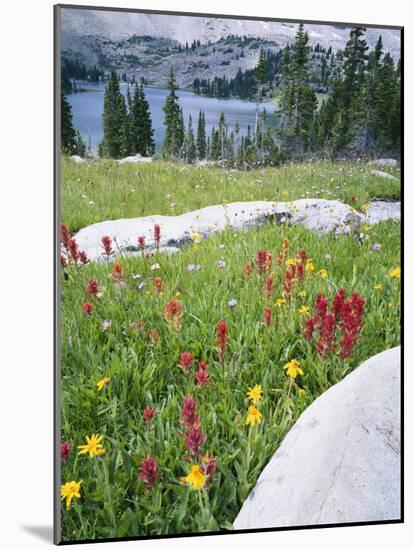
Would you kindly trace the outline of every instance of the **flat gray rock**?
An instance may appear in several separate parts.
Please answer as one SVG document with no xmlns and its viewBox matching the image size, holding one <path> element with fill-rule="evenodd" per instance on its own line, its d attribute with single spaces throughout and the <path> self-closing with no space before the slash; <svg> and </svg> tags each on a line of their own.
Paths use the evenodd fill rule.
<svg viewBox="0 0 414 550">
<path fill-rule="evenodd" d="M 337 200 L 311 199 L 302 199 L 291 202 L 278 202 L 260 201 L 240 202 L 211 206 L 177 216 L 165 216 L 157 215 L 144 217 L 106 221 L 88 226 L 80 230 L 75 237 L 81 249 L 86 251 L 90 260 L 100 260 L 102 256 L 101 240 L 104 235 L 110 236 L 114 243 L 117 254 L 138 250 L 137 243 L 138 236 L 144 236 L 148 251 L 153 249 L 155 244 L 153 236 L 154 225 L 159 224 L 161 228 L 161 237 L 160 246 L 179 248 L 193 240 L 202 239 L 230 227 L 236 231 L 260 225 L 271 219 L 277 222 L 303 226 L 322 234 L 346 234 L 358 229 L 366 217 L 357 212 L 351 207 Z"/>
<path fill-rule="evenodd" d="M 151 163 L 153 159 L 150 157 L 142 157 L 142 156 L 138 154 L 139 155 L 130 156 L 120 159 L 116 161 L 118 164 L 137 163 Z"/>
<path fill-rule="evenodd" d="M 73 155 L 69 158 L 76 163 L 84 163 L 87 161 L 81 157 L 77 155 Z"/>
<path fill-rule="evenodd" d="M 365 221 L 370 224 L 374 224 L 391 219 L 400 219 L 401 215 L 401 202 L 374 201 L 370 203 L 365 213 Z"/>
<path fill-rule="evenodd" d="M 234 522 L 234 529 L 249 529 L 322 524 L 392 520 L 400 517 L 400 346 L 378 354 L 365 362 L 342 381 L 329 389 L 311 404 L 301 415 L 263 471 Z"/>
<path fill-rule="evenodd" d="M 274 202 L 262 201 L 240 202 L 211 206 L 177 216 L 164 216 L 158 215 L 136 218 L 113 220 L 94 224 L 80 230 L 75 237 L 81 249 L 85 250 L 91 260 L 99 260 L 102 256 L 101 240 L 104 235 L 110 236 L 115 244 L 114 248 L 120 255 L 126 250 L 132 252 L 137 246 L 137 236 L 144 236 L 148 250 L 155 246 L 153 235 L 154 225 L 159 224 L 161 228 L 161 246 L 181 247 L 194 239 L 201 239 L 230 227 L 236 231 L 259 225 L 270 219 L 274 219 L 278 222 L 305 226 L 320 233 L 348 233 L 360 225 L 363 217 L 351 207 L 339 201 L 316 199 L 301 199 L 293 202 Z"/>
<path fill-rule="evenodd" d="M 386 172 L 379 170 L 371 170 L 371 174 L 376 176 L 381 177 L 385 179 L 389 179 L 391 180 L 398 181 L 398 178 Z"/>
<path fill-rule="evenodd" d="M 369 162 L 368 164 L 373 166 L 382 167 L 395 167 L 399 164 L 397 160 L 390 158 L 382 158 L 380 159 L 376 159 Z"/>
</svg>

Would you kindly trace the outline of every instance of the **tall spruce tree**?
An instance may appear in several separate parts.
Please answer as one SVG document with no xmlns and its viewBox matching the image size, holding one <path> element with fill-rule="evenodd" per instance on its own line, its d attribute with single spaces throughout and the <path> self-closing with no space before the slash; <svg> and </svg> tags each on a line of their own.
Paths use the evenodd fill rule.
<svg viewBox="0 0 414 550">
<path fill-rule="evenodd" d="M 72 155 L 78 153 L 77 150 L 76 132 L 73 126 L 72 118 L 72 114 L 71 107 L 62 90 L 61 97 L 61 146 L 62 152 Z"/>
<path fill-rule="evenodd" d="M 169 79 L 167 83 L 167 86 L 170 91 L 163 108 L 165 115 L 164 120 L 165 130 L 163 148 L 163 156 L 169 158 L 179 158 L 181 155 L 184 139 L 184 128 L 182 111 L 179 105 L 178 98 L 176 93 L 177 87 L 173 69 L 171 68 Z"/>
<path fill-rule="evenodd" d="M 188 163 L 193 163 L 196 157 L 196 147 L 193 129 L 192 124 L 192 119 L 191 114 L 189 116 L 188 127 L 185 140 L 185 157 Z"/>
<path fill-rule="evenodd" d="M 316 95 L 310 84 L 310 79 L 308 66 L 309 60 L 308 34 L 305 32 L 303 24 L 300 24 L 295 37 L 295 41 L 290 51 L 286 49 L 283 60 L 283 66 L 280 103 L 280 112 L 282 120 L 280 133 L 285 147 L 293 154 L 302 154 L 311 146 L 310 137 L 314 122 L 317 105 Z"/>
<path fill-rule="evenodd" d="M 105 92 L 104 100 L 103 123 L 104 134 L 102 144 L 100 148 L 100 153 L 111 158 L 121 158 L 127 153 L 128 139 L 127 111 L 124 96 L 120 93 L 119 80 L 115 71 L 112 71 Z"/>
<path fill-rule="evenodd" d="M 263 47 L 260 50 L 258 62 L 255 68 L 255 74 L 256 96 L 256 101 L 255 124 L 255 139 L 256 139 L 258 128 L 258 116 L 259 104 L 261 100 L 263 92 L 263 86 L 266 80 L 266 72 L 265 53 Z"/>
<path fill-rule="evenodd" d="M 144 88 L 142 83 L 139 84 L 135 83 L 134 93 L 131 104 L 130 119 L 132 145 L 134 154 L 139 154 L 145 157 L 153 155 L 155 148 L 153 137 L 153 132 L 151 116 L 148 102 L 145 96 Z"/>
<path fill-rule="evenodd" d="M 362 123 L 364 106 L 361 93 L 364 81 L 364 74 L 367 57 L 366 52 L 368 48 L 364 38 L 365 28 L 353 26 L 350 32 L 350 36 L 343 53 L 343 58 L 342 77 L 338 82 L 335 88 L 335 93 L 337 97 L 337 110 L 334 125 L 332 132 L 334 136 L 333 143 L 333 147 L 336 152 L 355 147 L 355 139 L 360 133 Z"/>
<path fill-rule="evenodd" d="M 206 148 L 206 141 L 205 118 L 205 113 L 200 110 L 199 115 L 197 129 L 197 155 L 199 159 L 205 159 L 207 151 Z"/>
</svg>

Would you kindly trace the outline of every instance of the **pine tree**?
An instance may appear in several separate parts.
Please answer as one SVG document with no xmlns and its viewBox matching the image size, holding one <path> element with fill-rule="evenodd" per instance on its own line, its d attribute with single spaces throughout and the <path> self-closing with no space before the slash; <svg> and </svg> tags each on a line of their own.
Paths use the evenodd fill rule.
<svg viewBox="0 0 414 550">
<path fill-rule="evenodd" d="M 226 124 L 224 112 L 221 112 L 219 119 L 219 127 L 218 129 L 220 145 L 220 159 L 223 160 L 225 159 L 225 153 L 227 138 L 227 126 Z"/>
<path fill-rule="evenodd" d="M 102 145 L 100 148 L 101 153 L 112 158 L 120 158 L 126 155 L 128 138 L 127 111 L 124 96 L 120 93 L 119 80 L 115 71 L 112 71 L 110 78 L 106 87 L 104 100 L 103 125 L 104 135 Z"/>
<path fill-rule="evenodd" d="M 205 113 L 200 110 L 199 114 L 197 130 L 197 155 L 199 159 L 204 159 L 206 156 L 206 142 L 205 119 Z"/>
<path fill-rule="evenodd" d="M 153 137 L 153 133 L 152 122 L 149 108 L 149 104 L 145 96 L 144 88 L 142 83 L 139 84 L 135 83 L 134 94 L 131 103 L 130 120 L 131 118 L 131 137 L 133 152 L 133 154 L 139 154 L 145 157 L 150 156 L 154 153 L 155 147 Z"/>
<path fill-rule="evenodd" d="M 263 91 L 263 86 L 266 80 L 265 52 L 262 47 L 260 50 L 258 62 L 255 69 L 255 82 L 257 90 L 256 110 L 255 117 L 255 136 L 257 135 L 258 125 L 258 115 L 259 103 L 260 103 Z"/>
<path fill-rule="evenodd" d="M 189 117 L 188 126 L 185 143 L 185 156 L 188 163 L 193 163 L 196 157 L 196 148 L 193 130 L 192 123 L 192 118 L 190 113 Z"/>
<path fill-rule="evenodd" d="M 317 102 L 315 93 L 310 84 L 310 79 L 308 67 L 309 58 L 308 35 L 305 31 L 303 24 L 300 24 L 295 37 L 295 41 L 290 51 L 286 49 L 283 60 L 283 66 L 280 105 L 280 111 L 282 120 L 281 129 L 281 134 L 285 147 L 295 154 L 301 154 L 311 146 L 309 137 L 314 124 Z"/>
<path fill-rule="evenodd" d="M 182 112 L 178 102 L 178 97 L 176 93 L 177 87 L 174 74 L 172 67 L 167 85 L 170 91 L 163 108 L 165 115 L 164 119 L 165 131 L 163 149 L 163 156 L 169 158 L 178 158 L 180 157 L 184 140 L 184 128 Z"/>
<path fill-rule="evenodd" d="M 77 153 L 76 134 L 74 127 L 73 127 L 71 107 L 62 90 L 61 97 L 61 146 L 62 152 L 72 155 Z"/>
<path fill-rule="evenodd" d="M 366 52 L 368 48 L 364 38 L 365 28 L 353 26 L 350 32 L 350 36 L 343 53 L 343 75 L 336 85 L 335 92 L 337 96 L 337 110 L 335 124 L 333 131 L 335 137 L 333 141 L 334 151 L 342 151 L 348 147 L 353 147 L 355 144 L 355 136 L 360 133 L 363 115 L 363 107 L 361 90 L 363 86 L 365 66 L 367 57 Z"/>
</svg>

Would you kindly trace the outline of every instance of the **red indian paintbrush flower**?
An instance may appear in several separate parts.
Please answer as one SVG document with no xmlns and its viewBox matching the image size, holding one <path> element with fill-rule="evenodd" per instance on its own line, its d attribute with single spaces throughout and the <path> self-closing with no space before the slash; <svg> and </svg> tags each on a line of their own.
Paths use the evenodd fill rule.
<svg viewBox="0 0 414 550">
<path fill-rule="evenodd" d="M 161 236 L 161 229 L 159 224 L 154 224 L 154 239 L 157 246 L 158 247 L 160 242 Z"/>
<path fill-rule="evenodd" d="M 118 260 L 114 265 L 112 269 L 112 274 L 111 274 L 113 282 L 118 283 L 122 282 L 123 280 L 123 267 L 122 265 Z"/>
<path fill-rule="evenodd" d="M 201 387 L 209 382 L 208 375 L 208 366 L 206 362 L 202 361 L 200 361 L 198 366 L 198 370 L 196 371 L 195 376 L 196 385 L 197 387 Z"/>
<path fill-rule="evenodd" d="M 158 276 L 154 280 L 154 287 L 155 291 L 159 294 L 162 292 L 163 288 L 163 282 L 162 278 Z"/>
<path fill-rule="evenodd" d="M 252 271 L 252 267 L 250 262 L 247 262 L 245 266 L 244 273 L 246 278 L 250 278 Z"/>
<path fill-rule="evenodd" d="M 266 270 L 269 271 L 272 269 L 272 254 L 273 253 L 269 252 L 267 253 L 266 254 Z"/>
<path fill-rule="evenodd" d="M 206 442 L 206 437 L 202 433 L 200 427 L 197 425 L 192 425 L 187 428 L 185 433 L 184 440 L 184 444 L 187 449 L 191 451 L 198 456 L 201 446 Z"/>
<path fill-rule="evenodd" d="M 143 250 L 145 247 L 145 237 L 143 236 L 139 236 L 138 239 L 138 246 Z"/>
<path fill-rule="evenodd" d="M 113 249 L 112 248 L 112 242 L 111 238 L 107 235 L 106 235 L 102 237 L 101 241 L 104 255 L 108 256 L 108 257 L 114 253 Z"/>
<path fill-rule="evenodd" d="M 68 247 L 67 248 L 70 259 L 75 262 L 75 265 L 79 260 L 79 248 L 77 243 L 75 239 L 71 238 L 68 243 Z"/>
<path fill-rule="evenodd" d="M 209 476 L 213 476 L 217 469 L 216 459 L 215 459 L 214 455 L 207 454 L 201 457 L 202 466 L 202 469 L 205 475 Z"/>
<path fill-rule="evenodd" d="M 65 249 L 68 249 L 69 242 L 71 238 L 72 238 L 71 233 L 66 225 L 62 223 L 61 225 L 61 229 L 60 240 Z"/>
<path fill-rule="evenodd" d="M 86 315 L 90 315 L 92 314 L 94 310 L 94 306 L 93 304 L 89 302 L 85 302 L 83 305 L 82 309 L 83 311 Z"/>
<path fill-rule="evenodd" d="M 228 342 L 228 337 L 227 339 L 228 331 L 228 327 L 227 323 L 223 320 L 222 320 L 217 323 L 217 345 L 220 351 L 220 354 L 222 358 L 224 357 L 224 353 L 225 353 Z"/>
<path fill-rule="evenodd" d="M 269 298 L 271 297 L 274 291 L 273 282 L 273 278 L 270 274 L 266 279 L 265 283 L 264 292 L 266 297 Z"/>
<path fill-rule="evenodd" d="M 156 414 L 156 410 L 153 408 L 149 406 L 145 407 L 143 414 L 144 421 L 149 423 L 154 418 Z"/>
<path fill-rule="evenodd" d="M 88 282 L 88 285 L 86 293 L 91 296 L 98 296 L 98 295 L 100 291 L 100 286 L 98 282 L 94 279 L 90 279 Z"/>
<path fill-rule="evenodd" d="M 184 398 L 181 413 L 181 424 L 186 427 L 194 426 L 199 425 L 200 421 L 199 417 L 196 413 L 197 406 L 193 396 L 190 395 Z"/>
<path fill-rule="evenodd" d="M 363 297 L 356 293 L 353 293 L 350 299 L 346 300 L 345 290 L 340 288 L 333 299 L 330 313 L 328 310 L 329 304 L 327 298 L 322 294 L 318 295 L 316 301 L 316 314 L 308 319 L 305 324 L 305 338 L 310 340 L 315 336 L 317 351 L 320 355 L 325 355 L 330 351 L 336 349 L 336 335 L 338 331 L 342 331 L 342 337 L 339 343 L 341 350 L 339 354 L 341 358 L 345 358 L 349 357 L 363 327 L 364 304 L 365 304 Z"/>
<path fill-rule="evenodd" d="M 180 368 L 185 372 L 194 364 L 194 359 L 191 353 L 189 352 L 182 352 L 180 353 L 179 364 Z"/>
<path fill-rule="evenodd" d="M 81 250 L 79 253 L 79 260 L 81 264 L 85 265 L 90 262 L 89 261 L 87 254 L 85 251 Z"/>
<path fill-rule="evenodd" d="M 157 463 L 154 458 L 149 454 L 145 459 L 141 460 L 140 465 L 141 470 L 139 474 L 139 478 L 144 481 L 148 489 L 152 489 L 157 480 L 158 476 L 158 467 Z"/>
<path fill-rule="evenodd" d="M 164 317 L 167 321 L 171 322 L 171 324 L 174 330 L 179 331 L 181 327 L 183 314 L 182 305 L 179 300 L 171 299 L 164 307 Z"/>
<path fill-rule="evenodd" d="M 71 445 L 67 442 L 65 442 L 60 444 L 60 448 L 61 460 L 65 462 L 68 460 L 71 452 Z"/>
<path fill-rule="evenodd" d="M 256 263 L 259 273 L 262 274 L 265 272 L 267 265 L 267 254 L 266 250 L 262 249 L 261 249 L 257 251 L 256 259 Z"/>
<path fill-rule="evenodd" d="M 263 311 L 263 322 L 264 326 L 269 327 L 272 323 L 272 309 L 268 306 L 266 306 Z"/>
<path fill-rule="evenodd" d="M 278 256 L 277 261 L 279 264 L 283 264 L 285 261 L 289 248 L 289 243 L 287 239 L 284 239 L 283 245 L 281 250 Z"/>
</svg>

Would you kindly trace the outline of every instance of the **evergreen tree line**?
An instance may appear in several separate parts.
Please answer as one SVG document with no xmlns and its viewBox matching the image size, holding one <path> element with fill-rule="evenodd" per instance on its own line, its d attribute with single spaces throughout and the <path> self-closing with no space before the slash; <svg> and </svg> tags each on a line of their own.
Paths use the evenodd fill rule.
<svg viewBox="0 0 414 550">
<path fill-rule="evenodd" d="M 240 68 L 234 78 L 228 79 L 225 75 L 222 77 L 215 77 L 212 79 L 204 79 L 196 78 L 193 82 L 192 88 L 195 93 L 212 97 L 222 98 L 237 97 L 241 99 L 251 100 L 255 98 L 257 91 L 256 68 L 250 69 L 244 71 Z M 263 90 L 263 97 L 266 95 L 264 91 L 269 91 L 271 87 L 277 85 L 278 77 L 281 71 L 282 61 L 282 50 L 275 52 L 262 49 L 260 51 L 264 58 L 266 78 L 264 84 L 268 86 Z"/>
<path fill-rule="evenodd" d="M 381 36 L 379 37 L 374 50 L 369 53 L 365 37 L 365 27 L 352 27 L 348 41 L 341 56 L 342 65 L 340 71 L 336 73 L 330 92 L 319 107 L 310 72 L 309 38 L 302 25 L 300 25 L 293 45 L 284 51 L 282 75 L 279 91 L 279 104 L 277 112 L 280 118 L 280 136 L 282 140 L 282 148 L 291 156 L 301 156 L 309 152 L 316 152 L 328 155 L 379 154 L 385 152 L 400 154 L 400 61 L 396 65 L 389 53 L 384 55 Z"/>
<path fill-rule="evenodd" d="M 87 147 L 78 130 L 75 130 L 73 126 L 71 107 L 66 98 L 62 88 L 61 95 L 61 146 L 62 152 L 71 155 L 78 155 L 84 158 L 87 154 Z"/>
<path fill-rule="evenodd" d="M 82 80 L 92 82 L 96 82 L 103 81 L 105 77 L 103 69 L 98 69 L 96 65 L 90 68 L 77 60 L 73 60 L 62 57 L 61 73 L 62 87 L 64 93 L 70 93 L 74 91 L 74 86 L 72 82 L 74 80 Z"/>
<path fill-rule="evenodd" d="M 105 90 L 103 117 L 103 128 L 104 134 L 103 139 L 99 146 L 99 153 L 100 157 L 121 158 L 131 155 L 151 156 L 154 152 L 153 130 L 148 101 L 146 99 L 142 83 L 135 83 L 132 95 L 129 86 L 125 98 L 120 89 L 119 78 L 115 71 L 112 71 Z"/>
</svg>

